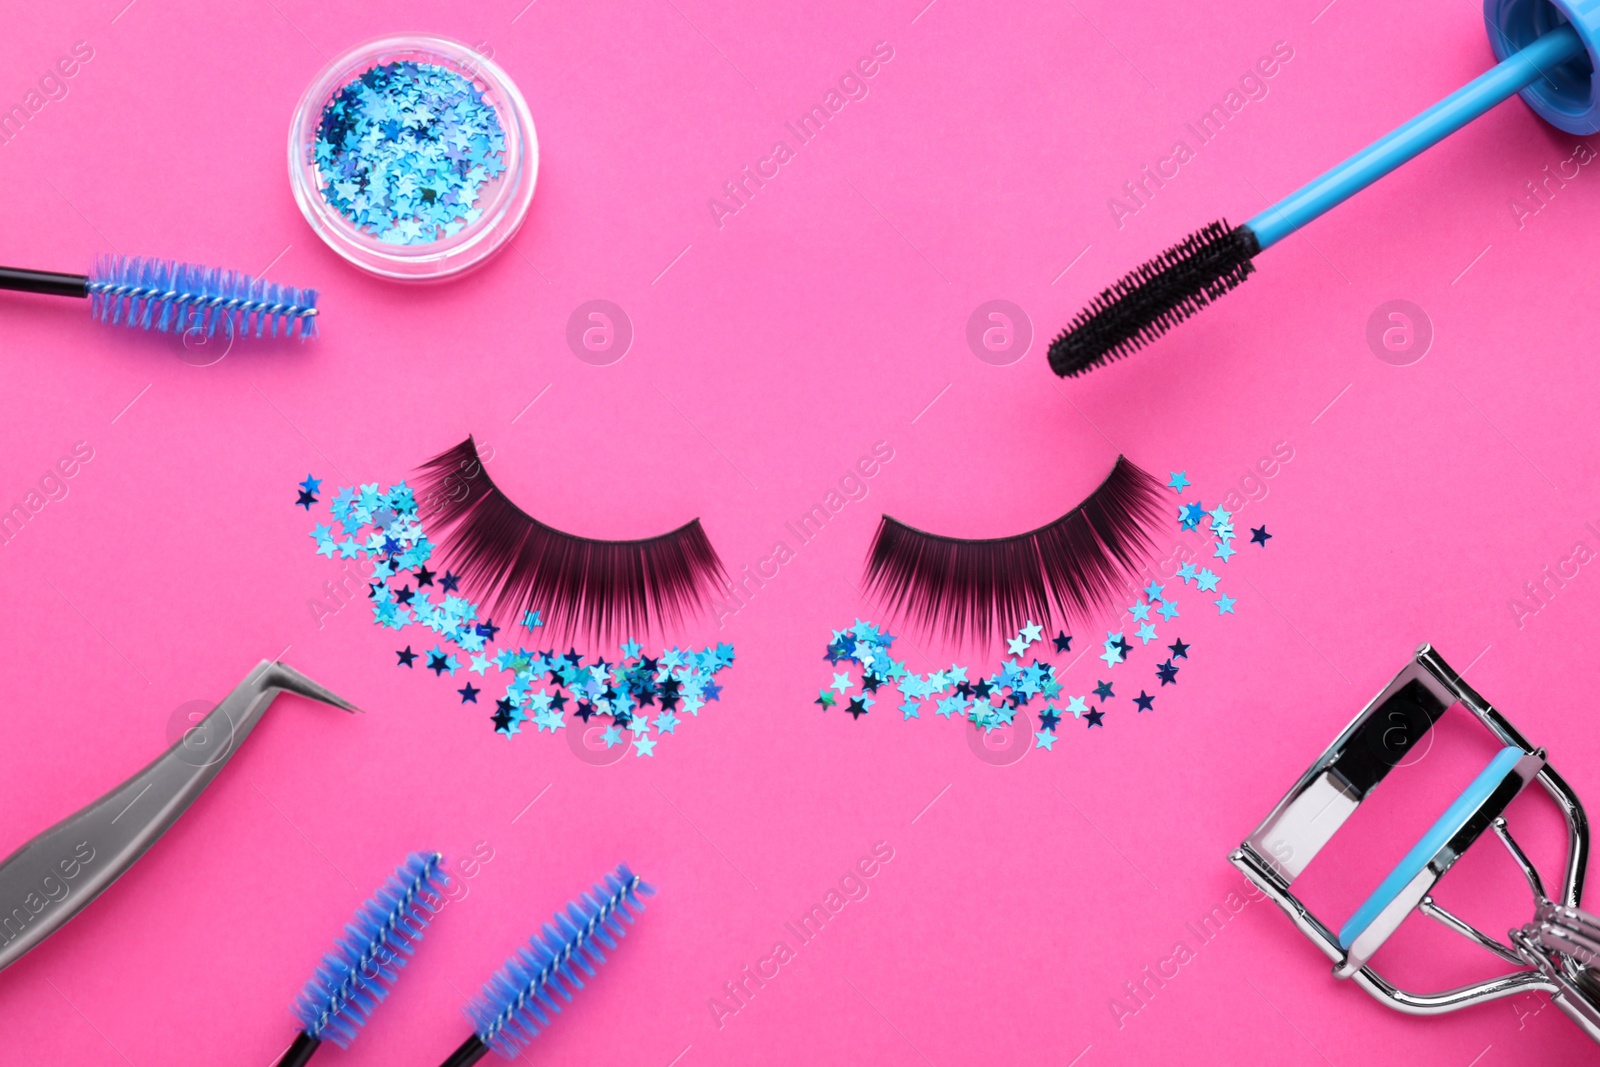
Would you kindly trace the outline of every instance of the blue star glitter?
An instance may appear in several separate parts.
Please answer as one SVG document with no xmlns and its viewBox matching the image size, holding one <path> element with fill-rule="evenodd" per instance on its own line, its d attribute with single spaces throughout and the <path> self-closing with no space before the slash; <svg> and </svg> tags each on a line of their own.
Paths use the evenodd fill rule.
<svg viewBox="0 0 1600 1067">
<path fill-rule="evenodd" d="M 460 578 L 447 570 L 438 581 L 425 564 L 435 551 L 423 528 L 414 494 L 403 482 L 384 490 L 376 484 L 338 490 L 328 507 L 347 535 L 337 548 L 341 558 L 358 560 L 371 568 L 367 578 L 374 623 L 396 630 L 422 625 L 438 637 L 428 652 L 396 651 L 397 665 L 411 668 L 419 658 L 435 678 L 454 677 L 467 659 L 469 671 L 485 680 L 483 688 L 471 682 L 455 690 L 459 704 L 481 705 L 479 698 L 501 674 L 506 689 L 489 718 L 495 731 L 510 738 L 531 722 L 539 733 L 554 734 L 567 726 L 563 713 L 570 702 L 585 723 L 596 714 L 611 718 L 607 747 L 623 743 L 620 727 L 629 730 L 636 757 L 651 756 L 660 735 L 673 734 L 682 721 L 676 711 L 697 717 L 707 702 L 719 700 L 722 688 L 713 677 L 733 664 L 736 650 L 727 642 L 699 650 L 670 648 L 651 659 L 639 642 L 630 637 L 621 644 L 622 659 L 614 664 L 600 657 L 589 663 L 576 649 L 559 656 L 555 650 L 488 649 L 504 632 L 468 597 L 458 592 Z M 310 533 L 319 554 L 331 557 L 335 549 L 332 525 L 320 522 Z M 538 610 L 526 612 L 521 623 L 528 633 L 543 625 Z M 910 673 L 884 655 L 884 669 L 890 676 Z M 648 705 L 661 708 L 653 722 L 641 709 Z M 321 607 L 329 613 L 342 609 L 342 600 Z M 893 641 L 873 631 L 873 640 Z"/>
<path fill-rule="evenodd" d="M 505 170 L 505 134 L 498 114 L 471 79 L 440 65 L 402 61 L 375 66 L 339 90 L 323 109 L 313 151 L 322 194 L 327 203 L 357 227 L 386 243 L 404 245 L 428 244 L 452 236 L 478 220 L 486 187 Z"/>
<path fill-rule="evenodd" d="M 1099 680 L 1092 690 L 1101 707 L 1090 707 L 1087 696 L 1063 696 L 1066 673 L 1077 661 L 1060 666 L 1038 660 L 1026 664 L 1019 658 L 1037 642 L 1042 652 L 1067 658 L 1074 639 L 1061 629 L 1055 638 L 1045 637 L 1043 627 L 1028 621 L 1016 635 L 1000 642 L 1010 655 L 987 677 L 958 664 L 920 676 L 890 654 L 893 634 L 859 618 L 852 626 L 833 631 L 822 656 L 834 669 L 833 685 L 820 691 L 814 702 L 824 709 L 842 706 L 853 719 L 867 716 L 875 694 L 894 684 L 904 719 L 919 718 L 925 700 L 938 718 L 965 719 L 970 728 L 987 734 L 1010 725 L 1029 728 L 1035 738 L 1031 749 L 1050 751 L 1060 736 L 1059 725 L 1068 714 L 1088 728 L 1104 727 L 1112 683 Z M 1119 618 L 1132 619 L 1137 647 L 1124 632 L 1107 631 L 1100 658 L 1108 669 L 1145 655 L 1140 650 L 1157 639 L 1157 624 L 1180 617 L 1178 603 L 1162 583 L 1174 579 L 1220 597 L 1213 601 L 1220 615 L 1233 614 L 1235 599 L 1219 591 L 1220 576 L 1198 563 L 1196 537 L 1183 537 L 1159 569 L 1149 568 L 1138 581 L 1147 583 L 1142 590 L 1126 589 L 1134 601 Z M 1182 505 L 1176 518 L 1179 530 L 1213 541 L 1224 564 L 1235 552 L 1233 514 L 1221 505 L 1207 511 L 1197 500 Z M 1171 656 L 1154 666 L 1159 690 L 1176 685 L 1180 669 L 1175 660 L 1188 659 L 1191 646 L 1178 638 L 1166 646 Z M 1153 711 L 1155 696 L 1142 689 L 1130 701 L 1138 713 Z M 1174 472 L 1170 486 L 1181 495 L 1191 484 L 1185 472 Z M 1043 707 L 1033 706 L 1038 725 L 1031 725 L 1023 711 L 1038 697 Z M 1252 530 L 1252 543 L 1265 544 L 1266 526 Z"/>
</svg>

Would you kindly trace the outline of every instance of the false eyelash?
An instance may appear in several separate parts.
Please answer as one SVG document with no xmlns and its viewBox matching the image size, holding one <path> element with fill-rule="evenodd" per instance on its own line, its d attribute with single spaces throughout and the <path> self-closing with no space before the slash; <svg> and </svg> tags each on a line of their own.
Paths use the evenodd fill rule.
<svg viewBox="0 0 1600 1067">
<path fill-rule="evenodd" d="M 709 588 L 727 580 L 723 565 L 697 519 L 661 535 L 645 539 L 612 541 L 584 538 L 551 528 L 523 511 L 492 482 L 480 459 L 472 436 L 423 464 L 419 508 L 422 518 L 450 527 L 441 544 L 467 583 L 495 601 L 496 610 L 512 612 L 517 619 L 537 607 L 546 624 L 559 631 L 585 630 L 594 636 L 649 627 L 653 623 L 672 623 L 705 605 Z"/>
<path fill-rule="evenodd" d="M 1161 482 L 1120 455 L 1107 477 L 1082 503 L 1051 523 L 1027 533 L 1005 538 L 967 540 L 926 533 L 884 515 L 870 550 L 866 578 L 868 588 L 883 599 L 891 611 L 905 611 L 913 621 L 951 637 L 992 635 L 1014 631 L 1027 619 L 1050 625 L 1053 614 L 1082 619 L 1108 604 L 1126 585 L 1141 558 L 1155 546 L 1151 530 L 1160 513 Z"/>
</svg>

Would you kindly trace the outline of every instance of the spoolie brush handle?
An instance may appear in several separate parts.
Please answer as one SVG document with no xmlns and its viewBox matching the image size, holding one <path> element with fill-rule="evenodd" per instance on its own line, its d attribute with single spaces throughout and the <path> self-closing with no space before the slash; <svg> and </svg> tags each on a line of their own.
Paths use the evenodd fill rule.
<svg viewBox="0 0 1600 1067">
<path fill-rule="evenodd" d="M 277 1062 L 275 1067 L 304 1067 L 323 1042 L 309 1034 L 301 1031 L 289 1048 Z"/>
<path fill-rule="evenodd" d="M 6 267 L 0 267 L 0 289 L 49 295 L 88 298 L 90 278 L 86 275 L 73 274 Z"/>
<path fill-rule="evenodd" d="M 466 1040 L 440 1067 L 471 1067 L 484 1057 L 489 1051 L 489 1046 L 482 1042 L 477 1036 L 473 1035 Z"/>
<path fill-rule="evenodd" d="M 1570 23 L 1546 33 L 1477 78 L 1245 223 L 1254 233 L 1262 249 L 1268 248 L 1546 75 L 1550 70 L 1585 53 L 1584 45 Z"/>
</svg>

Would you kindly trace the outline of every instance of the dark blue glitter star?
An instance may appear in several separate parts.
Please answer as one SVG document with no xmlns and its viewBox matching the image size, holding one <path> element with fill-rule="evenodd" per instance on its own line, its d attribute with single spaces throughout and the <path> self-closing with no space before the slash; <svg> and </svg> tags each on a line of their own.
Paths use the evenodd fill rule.
<svg viewBox="0 0 1600 1067">
<path fill-rule="evenodd" d="M 1266 545 L 1266 541 L 1270 539 L 1272 535 L 1267 532 L 1265 525 L 1259 528 L 1252 528 L 1252 535 L 1251 542 L 1259 544 L 1264 548 Z"/>
<path fill-rule="evenodd" d="M 1084 716 L 1087 727 L 1103 726 L 1102 721 L 1105 713 L 1097 709 L 1088 712 Z"/>
<path fill-rule="evenodd" d="M 1039 721 L 1041 729 L 1054 732 L 1061 717 L 1056 711 L 1048 709 L 1040 714 Z"/>
<path fill-rule="evenodd" d="M 861 716 L 867 714 L 868 710 L 860 697 L 852 697 L 846 710 L 853 718 L 858 720 Z"/>
<path fill-rule="evenodd" d="M 1069 651 L 1073 638 L 1063 631 L 1058 631 L 1058 635 L 1052 639 L 1057 653 L 1064 653 Z"/>
<path fill-rule="evenodd" d="M 403 650 L 397 651 L 398 661 L 397 665 L 402 665 L 409 668 L 413 666 L 413 662 L 417 655 L 408 646 Z"/>
<path fill-rule="evenodd" d="M 1094 691 L 1095 693 L 1102 701 L 1113 696 L 1112 684 L 1107 681 L 1098 681 Z"/>
<path fill-rule="evenodd" d="M 1172 658 L 1187 658 L 1187 651 L 1191 646 L 1178 639 L 1173 644 L 1168 646 L 1172 654 Z"/>
<path fill-rule="evenodd" d="M 497 710 L 491 718 L 497 732 L 507 732 L 514 721 L 515 715 L 514 706 L 509 698 L 502 698 L 496 701 Z"/>
<path fill-rule="evenodd" d="M 302 489 L 298 493 L 298 497 L 296 504 L 303 507 L 309 512 L 310 506 L 318 501 L 318 498 L 312 493 Z"/>
<path fill-rule="evenodd" d="M 429 571 L 425 565 L 416 569 L 416 580 L 419 588 L 433 584 L 434 572 Z"/>
<path fill-rule="evenodd" d="M 1141 712 L 1153 710 L 1153 696 L 1147 694 L 1141 689 L 1140 695 L 1134 699 L 1138 711 Z"/>
<path fill-rule="evenodd" d="M 482 691 L 474 687 L 469 681 L 463 688 L 458 691 L 462 698 L 462 704 L 470 702 L 476 703 L 477 694 Z"/>
<path fill-rule="evenodd" d="M 1170 659 L 1157 666 L 1157 673 L 1163 686 L 1170 684 L 1175 684 L 1176 678 L 1179 668 L 1173 665 Z"/>
<path fill-rule="evenodd" d="M 459 578 L 447 570 L 445 574 L 440 580 L 439 584 L 442 592 L 454 592 L 458 590 Z"/>
<path fill-rule="evenodd" d="M 436 677 L 443 674 L 448 669 L 447 656 L 443 654 L 435 653 L 428 653 L 429 661 L 426 668 L 432 670 L 436 673 Z"/>
</svg>

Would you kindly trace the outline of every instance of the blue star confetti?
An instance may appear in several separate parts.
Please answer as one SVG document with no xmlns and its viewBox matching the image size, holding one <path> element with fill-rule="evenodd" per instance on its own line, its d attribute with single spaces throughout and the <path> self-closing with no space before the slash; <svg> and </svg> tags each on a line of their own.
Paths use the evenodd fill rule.
<svg viewBox="0 0 1600 1067">
<path fill-rule="evenodd" d="M 1063 657 L 1071 651 L 1074 638 L 1063 629 L 1052 639 L 1031 620 L 1014 636 L 1001 641 L 1006 651 L 998 670 L 988 676 L 958 664 L 923 675 L 914 672 L 890 652 L 896 637 L 871 622 L 857 619 L 853 625 L 833 631 L 821 657 L 831 669 L 831 682 L 812 701 L 825 712 L 840 707 L 854 720 L 872 717 L 874 705 L 886 700 L 901 712 L 901 720 L 922 719 L 921 711 L 930 710 L 940 719 L 965 719 L 972 729 L 988 732 L 1017 722 L 1018 710 L 1029 707 L 1037 722 L 1032 747 L 1053 753 L 1064 718 L 1103 730 L 1112 714 L 1113 682 L 1100 679 L 1073 685 L 1084 695 L 1065 693 L 1065 674 L 1084 653 L 1065 665 L 1023 659 L 1036 644 L 1044 653 Z M 1140 650 L 1159 639 L 1158 628 L 1180 617 L 1177 591 L 1192 584 L 1201 592 L 1213 594 L 1219 615 L 1233 615 L 1237 599 L 1221 589 L 1222 576 L 1198 562 L 1195 546 L 1184 541 L 1209 535 L 1218 567 L 1228 563 L 1235 553 L 1233 515 L 1222 506 L 1207 509 L 1196 499 L 1179 507 L 1176 526 L 1186 535 L 1174 549 L 1163 575 L 1147 571 L 1148 585 L 1126 591 L 1133 601 L 1120 616 L 1134 625 L 1107 631 L 1099 658 L 1109 671 L 1140 655 Z M 1153 666 L 1158 690 L 1178 684 L 1179 661 L 1188 661 L 1192 645 L 1176 637 L 1164 646 L 1170 655 Z M 1123 696 L 1136 713 L 1154 712 L 1156 697 L 1141 688 L 1136 696 Z M 1180 495 L 1191 485 L 1186 472 L 1176 471 L 1167 485 Z M 1268 535 L 1265 526 L 1252 530 L 1252 542 L 1264 546 Z"/>
<path fill-rule="evenodd" d="M 478 220 L 486 187 L 505 170 L 505 134 L 498 113 L 469 78 L 437 64 L 404 61 L 377 65 L 340 89 L 324 107 L 313 150 L 322 194 L 327 203 L 357 227 L 391 245 L 422 245 L 452 237 Z"/>
<path fill-rule="evenodd" d="M 651 757 L 661 736 L 674 735 L 685 714 L 697 718 L 708 702 L 719 701 L 722 688 L 714 677 L 733 663 L 736 650 L 727 642 L 699 650 L 672 647 L 650 657 L 633 637 L 623 642 L 615 662 L 601 656 L 588 660 L 579 651 L 530 650 L 496 642 L 505 629 L 484 614 L 479 604 L 459 593 L 459 578 L 447 569 L 441 577 L 427 567 L 435 552 L 422 524 L 413 491 L 403 481 L 387 488 L 372 484 L 338 490 L 329 505 L 332 521 L 317 524 L 310 533 L 319 555 L 359 560 L 371 565 L 367 592 L 374 624 L 396 632 L 420 625 L 432 632 L 415 650 L 411 643 L 395 651 L 397 665 L 434 680 L 454 679 L 463 667 L 483 681 L 451 686 L 456 705 L 495 706 L 489 718 L 495 731 L 509 737 L 524 731 L 553 734 L 568 726 L 566 708 L 586 724 L 597 715 L 609 720 L 604 736 L 608 748 L 630 743 L 636 758 Z M 539 611 L 527 611 L 520 623 L 524 637 L 543 625 Z M 304 497 L 321 482 L 310 476 L 298 489 Z M 487 695 L 493 683 L 504 683 L 503 696 Z M 862 699 L 863 714 L 872 704 L 871 697 Z"/>
</svg>

